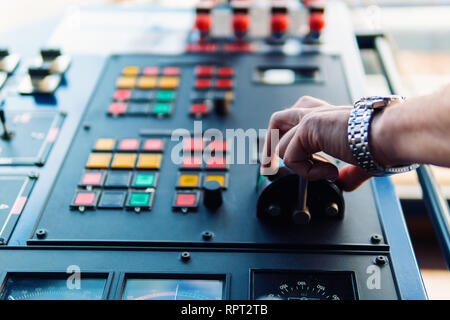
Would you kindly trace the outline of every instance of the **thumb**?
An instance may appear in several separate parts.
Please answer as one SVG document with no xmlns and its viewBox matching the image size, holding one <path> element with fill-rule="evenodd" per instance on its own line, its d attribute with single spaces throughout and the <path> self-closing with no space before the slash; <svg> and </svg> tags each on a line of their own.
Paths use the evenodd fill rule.
<svg viewBox="0 0 450 320">
<path fill-rule="evenodd" d="M 366 171 L 359 167 L 354 165 L 346 165 L 339 171 L 339 175 L 336 183 L 345 191 L 352 191 L 359 187 L 360 185 L 371 177 Z"/>
</svg>

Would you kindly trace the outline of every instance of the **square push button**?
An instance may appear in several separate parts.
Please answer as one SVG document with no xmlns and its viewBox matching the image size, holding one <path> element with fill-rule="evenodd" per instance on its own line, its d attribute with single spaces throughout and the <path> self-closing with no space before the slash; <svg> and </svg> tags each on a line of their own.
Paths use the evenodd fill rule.
<svg viewBox="0 0 450 320">
<path fill-rule="evenodd" d="M 154 91 L 150 90 L 142 90 L 138 89 L 140 90 L 134 90 L 132 91 L 129 99 L 133 101 L 146 102 L 148 102 L 154 99 L 155 93 Z"/>
<path fill-rule="evenodd" d="M 159 169 L 161 165 L 162 159 L 162 154 L 156 153 L 154 154 L 140 154 L 138 159 L 137 166 L 138 169 Z"/>
<path fill-rule="evenodd" d="M 217 74 L 220 77 L 232 77 L 234 74 L 234 69 L 231 67 L 222 67 L 218 69 Z"/>
<path fill-rule="evenodd" d="M 125 101 L 130 99 L 131 95 L 131 90 L 121 89 L 120 90 L 116 90 L 114 94 L 113 99 L 117 101 Z"/>
<path fill-rule="evenodd" d="M 159 83 L 159 88 L 164 89 L 174 89 L 178 88 L 179 84 L 179 77 L 161 77 Z"/>
<path fill-rule="evenodd" d="M 200 152 L 204 150 L 205 142 L 203 138 L 184 138 L 183 141 L 183 151 L 194 152 Z"/>
<path fill-rule="evenodd" d="M 212 170 L 226 170 L 227 168 L 226 158 L 224 157 L 215 157 L 213 156 L 208 159 L 206 163 L 206 168 Z"/>
<path fill-rule="evenodd" d="M 202 157 L 200 156 L 187 156 L 183 157 L 181 168 L 183 170 L 200 170 L 202 167 Z"/>
<path fill-rule="evenodd" d="M 111 161 L 112 155 L 111 153 L 91 153 L 89 156 L 86 166 L 86 168 L 108 168 Z"/>
<path fill-rule="evenodd" d="M 142 74 L 146 76 L 157 76 L 159 73 L 159 67 L 153 66 L 148 66 L 143 69 Z"/>
<path fill-rule="evenodd" d="M 209 108 L 207 104 L 203 103 L 196 103 L 192 105 L 190 109 L 190 114 L 193 116 L 203 116 L 208 114 L 209 112 Z"/>
<path fill-rule="evenodd" d="M 158 176 L 158 173 L 154 172 L 139 172 L 137 173 L 136 173 L 133 180 L 132 187 L 137 188 L 156 188 Z"/>
<path fill-rule="evenodd" d="M 124 115 L 127 109 L 127 104 L 122 102 L 113 102 L 115 103 L 111 103 L 108 109 L 108 114 L 111 115 Z"/>
<path fill-rule="evenodd" d="M 217 79 L 215 85 L 216 88 L 222 90 L 228 90 L 233 88 L 233 80 L 231 79 Z"/>
<path fill-rule="evenodd" d="M 137 87 L 140 89 L 148 90 L 149 89 L 153 89 L 156 87 L 157 83 L 157 77 L 151 76 L 140 76 L 137 82 Z"/>
<path fill-rule="evenodd" d="M 121 209 L 123 208 L 126 196 L 126 191 L 103 191 L 99 201 L 98 208 L 108 209 Z"/>
<path fill-rule="evenodd" d="M 137 66 L 127 66 L 123 68 L 122 73 L 123 75 L 130 76 L 135 76 L 139 74 L 139 67 Z"/>
<path fill-rule="evenodd" d="M 162 74 L 165 76 L 176 76 L 180 75 L 180 68 L 172 66 L 168 66 L 163 69 Z"/>
<path fill-rule="evenodd" d="M 164 140 L 162 139 L 147 139 L 143 141 L 142 151 L 147 152 L 162 152 L 164 148 Z"/>
<path fill-rule="evenodd" d="M 126 188 L 129 186 L 132 172 L 130 171 L 109 171 L 104 186 L 106 188 Z"/>
<path fill-rule="evenodd" d="M 122 76 L 117 79 L 116 86 L 119 89 L 131 89 L 135 87 L 136 86 L 137 78 L 133 76 Z"/>
<path fill-rule="evenodd" d="M 225 189 L 228 187 L 228 176 L 227 174 L 215 173 L 210 173 L 212 174 L 207 174 L 204 179 L 204 183 L 206 183 L 208 181 L 214 180 L 218 182 L 224 190 Z"/>
<path fill-rule="evenodd" d="M 207 78 L 200 78 L 195 81 L 195 89 L 200 90 L 207 90 L 211 88 L 212 84 L 212 80 Z"/>
<path fill-rule="evenodd" d="M 172 208 L 173 207 L 174 210 L 180 210 L 184 212 L 186 212 L 190 210 L 195 210 L 197 209 L 199 204 L 200 192 L 196 191 L 180 191 L 176 193 Z"/>
<path fill-rule="evenodd" d="M 222 152 L 222 153 L 227 151 L 227 145 L 225 140 L 211 140 L 207 147 L 210 151 L 215 152 Z"/>
<path fill-rule="evenodd" d="M 135 165 L 136 161 L 137 155 L 133 153 L 125 153 L 121 154 L 117 153 L 114 156 L 111 166 L 111 168 L 118 169 L 133 169 Z"/>
<path fill-rule="evenodd" d="M 116 144 L 115 139 L 109 138 L 101 138 L 96 141 L 94 148 L 97 151 L 110 151 L 114 150 L 115 144 Z"/>
<path fill-rule="evenodd" d="M 180 173 L 178 177 L 177 188 L 199 188 L 201 183 L 201 178 L 199 173 Z"/>
<path fill-rule="evenodd" d="M 161 90 L 160 92 L 159 90 L 156 96 L 156 100 L 158 101 L 165 102 L 169 102 L 173 100 L 174 100 L 175 96 L 175 92 L 171 90 Z"/>
<path fill-rule="evenodd" d="M 122 139 L 119 144 L 118 150 L 123 151 L 136 151 L 139 149 L 140 141 L 137 139 Z"/>
<path fill-rule="evenodd" d="M 79 186 L 80 186 L 101 187 L 102 186 L 105 179 L 105 173 L 102 171 L 85 171 L 79 184 Z"/>
<path fill-rule="evenodd" d="M 135 116 L 144 115 L 149 115 L 151 106 L 150 103 L 132 102 L 134 103 L 129 103 L 127 109 L 126 114 L 129 115 L 137 115 Z"/>
<path fill-rule="evenodd" d="M 153 107 L 153 109 L 152 113 L 157 116 L 165 116 L 170 115 L 171 111 L 171 104 L 169 103 L 155 103 Z"/>
<path fill-rule="evenodd" d="M 201 65 L 195 68 L 195 75 L 198 77 L 211 77 L 214 75 L 215 71 L 215 66 Z"/>
<path fill-rule="evenodd" d="M 128 195 L 128 199 L 126 207 L 131 210 L 138 212 L 142 210 L 151 210 L 152 208 L 154 196 L 154 191 L 152 190 L 148 190 L 150 191 L 130 191 Z"/>
<path fill-rule="evenodd" d="M 83 210 L 86 209 L 91 209 L 95 207 L 97 202 L 98 194 L 96 191 L 77 191 L 70 207 L 72 209 L 79 209 L 83 208 Z"/>
</svg>

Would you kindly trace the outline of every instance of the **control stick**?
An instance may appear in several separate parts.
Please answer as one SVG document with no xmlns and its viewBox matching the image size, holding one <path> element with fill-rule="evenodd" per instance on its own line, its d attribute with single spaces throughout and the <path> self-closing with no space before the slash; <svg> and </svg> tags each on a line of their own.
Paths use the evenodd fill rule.
<svg viewBox="0 0 450 320">
<path fill-rule="evenodd" d="M 3 135 L 2 133 L 1 139 L 5 140 L 7 141 L 12 139 L 13 135 L 13 133 L 7 130 L 5 113 L 3 109 L 0 109 L 0 121 L 2 125 L 3 129 Z"/>
</svg>

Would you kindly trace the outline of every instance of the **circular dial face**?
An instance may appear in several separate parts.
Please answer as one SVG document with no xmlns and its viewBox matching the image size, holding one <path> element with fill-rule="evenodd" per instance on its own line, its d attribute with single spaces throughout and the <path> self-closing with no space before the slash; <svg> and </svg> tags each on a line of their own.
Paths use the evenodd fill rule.
<svg viewBox="0 0 450 320">
<path fill-rule="evenodd" d="M 260 271 L 253 274 L 253 295 L 254 299 L 271 300 L 351 300 L 355 299 L 355 293 L 352 274 L 348 272 L 314 272 L 310 273 L 302 272 L 278 271 Z"/>
<path fill-rule="evenodd" d="M 106 279 L 94 278 L 81 279 L 78 285 L 71 283 L 73 282 L 68 283 L 67 279 L 30 277 L 12 276 L 7 279 L 5 286 L 0 295 L 1 299 L 6 300 L 101 300 L 106 282 Z"/>
</svg>

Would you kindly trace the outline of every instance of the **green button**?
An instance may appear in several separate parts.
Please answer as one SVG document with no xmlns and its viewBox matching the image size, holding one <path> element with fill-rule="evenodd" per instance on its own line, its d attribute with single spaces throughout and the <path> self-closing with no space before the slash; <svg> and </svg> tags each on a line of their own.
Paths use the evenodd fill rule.
<svg viewBox="0 0 450 320">
<path fill-rule="evenodd" d="M 169 114 L 171 110 L 171 105 L 168 103 L 157 103 L 154 105 L 153 112 L 154 114 L 158 114 L 165 115 Z"/>
<path fill-rule="evenodd" d="M 171 101 L 173 100 L 175 95 L 174 91 L 170 90 L 166 90 L 162 91 L 158 91 L 156 99 L 158 100 L 156 101 Z"/>
<path fill-rule="evenodd" d="M 149 206 L 150 198 L 150 193 L 132 193 L 130 198 L 129 203 L 130 206 L 141 207 Z"/>
<path fill-rule="evenodd" d="M 136 177 L 134 186 L 135 185 L 137 187 L 153 187 L 155 182 L 155 175 L 153 174 L 138 174 Z"/>
</svg>

